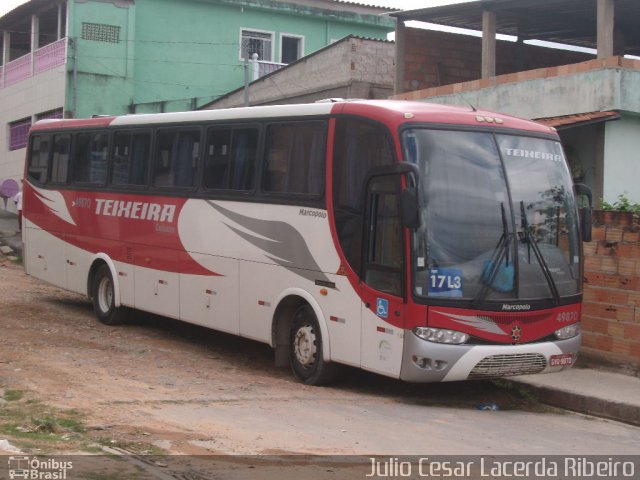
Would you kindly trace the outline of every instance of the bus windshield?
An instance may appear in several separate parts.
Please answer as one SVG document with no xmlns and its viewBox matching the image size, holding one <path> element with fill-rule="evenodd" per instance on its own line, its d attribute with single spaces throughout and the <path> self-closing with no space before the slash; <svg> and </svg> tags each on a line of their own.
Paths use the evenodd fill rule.
<svg viewBox="0 0 640 480">
<path fill-rule="evenodd" d="M 443 300 L 453 298 L 471 301 L 477 308 L 488 302 L 551 300 L 557 305 L 561 298 L 580 293 L 580 259 L 577 214 L 570 177 L 560 143 L 553 140 L 487 132 L 465 132 L 413 127 L 403 132 L 403 147 L 406 159 L 418 166 L 420 171 L 421 223 L 412 240 L 413 292 L 418 297 Z"/>
</svg>

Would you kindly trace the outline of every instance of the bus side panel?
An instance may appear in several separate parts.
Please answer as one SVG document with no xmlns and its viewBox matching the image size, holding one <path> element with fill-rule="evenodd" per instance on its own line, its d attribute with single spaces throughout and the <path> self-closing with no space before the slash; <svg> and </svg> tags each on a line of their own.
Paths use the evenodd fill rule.
<svg viewBox="0 0 640 480">
<path fill-rule="evenodd" d="M 64 236 L 66 240 L 65 251 L 65 264 L 66 288 L 71 291 L 87 296 L 87 279 L 92 255 L 87 251 L 73 245 L 81 241 L 81 245 L 87 245 L 96 240 L 86 237 L 81 239 L 73 235 Z"/>
<path fill-rule="evenodd" d="M 134 267 L 132 264 L 121 262 L 114 262 L 118 277 L 117 281 L 119 282 L 120 300 L 121 305 L 131 307 L 135 307 L 135 280 Z"/>
<path fill-rule="evenodd" d="M 166 263 L 168 258 L 178 263 L 176 251 L 164 248 L 143 246 L 138 246 L 134 258 L 135 308 L 173 318 L 179 318 L 179 276 L 177 266 L 170 271 L 155 269 L 159 264 Z"/>
<path fill-rule="evenodd" d="M 367 370 L 396 378 L 399 378 L 402 362 L 404 339 L 404 330 L 390 324 L 375 314 L 364 304 L 362 304 L 362 329 L 361 352 L 362 352 L 361 363 L 362 368 Z"/>
<path fill-rule="evenodd" d="M 196 275 L 180 274 L 180 318 L 185 321 L 234 334 L 239 334 L 239 308 L 238 289 L 239 261 L 235 259 L 230 259 L 217 256 L 194 253 L 186 254 L 198 263 L 213 272 L 219 272 L 219 275 Z"/>
<path fill-rule="evenodd" d="M 273 303 L 281 291 L 285 290 L 292 283 L 286 281 L 286 270 L 278 266 L 260 263 L 241 261 L 239 267 L 240 334 L 245 337 L 268 343 L 271 343 L 271 321 L 276 307 Z"/>
<path fill-rule="evenodd" d="M 45 231 L 28 221 L 26 221 L 24 238 L 26 251 L 25 257 L 27 260 L 27 273 L 35 277 L 43 280 L 59 287 L 66 288 L 65 259 L 66 246 L 63 240 Z"/>
<path fill-rule="evenodd" d="M 320 305 L 324 313 L 330 337 L 331 360 L 353 366 L 360 367 L 361 363 L 360 347 L 361 323 L 361 301 L 359 297 L 354 291 L 346 276 L 332 275 L 330 279 L 336 283 L 336 289 L 327 289 L 327 296 L 318 296 Z"/>
</svg>

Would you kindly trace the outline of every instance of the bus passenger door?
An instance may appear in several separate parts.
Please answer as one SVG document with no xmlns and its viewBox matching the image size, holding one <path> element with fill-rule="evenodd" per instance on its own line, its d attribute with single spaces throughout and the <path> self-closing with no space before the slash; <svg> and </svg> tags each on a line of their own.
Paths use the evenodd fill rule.
<svg viewBox="0 0 640 480">
<path fill-rule="evenodd" d="M 398 377 L 400 373 L 403 345 L 403 327 L 405 311 L 404 294 L 404 236 L 400 217 L 399 198 L 400 187 L 398 174 L 372 177 L 367 186 L 365 216 L 365 232 L 361 281 L 362 314 L 361 353 L 362 368 L 384 374 Z"/>
</svg>

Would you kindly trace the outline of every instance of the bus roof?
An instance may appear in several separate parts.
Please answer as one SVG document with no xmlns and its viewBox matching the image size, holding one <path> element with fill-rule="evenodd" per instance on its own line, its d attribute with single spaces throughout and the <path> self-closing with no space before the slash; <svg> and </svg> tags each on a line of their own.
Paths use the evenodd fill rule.
<svg viewBox="0 0 640 480">
<path fill-rule="evenodd" d="M 308 117 L 335 114 L 356 115 L 375 119 L 394 129 L 400 124 L 418 122 L 459 125 L 477 125 L 488 124 L 498 127 L 544 133 L 555 133 L 555 129 L 535 122 L 507 115 L 465 107 L 450 106 L 418 101 L 378 100 L 337 100 L 337 101 L 300 104 L 264 106 L 151 114 L 136 114 L 120 116 L 105 116 L 83 119 L 45 120 L 34 123 L 32 131 L 74 128 L 135 126 L 217 121 L 252 120 L 264 118 Z"/>
</svg>

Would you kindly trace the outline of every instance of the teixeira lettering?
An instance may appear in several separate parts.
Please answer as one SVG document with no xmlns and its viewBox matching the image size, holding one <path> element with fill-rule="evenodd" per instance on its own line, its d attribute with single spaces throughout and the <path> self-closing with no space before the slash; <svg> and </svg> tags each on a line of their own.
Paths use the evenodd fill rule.
<svg viewBox="0 0 640 480">
<path fill-rule="evenodd" d="M 95 215 L 109 216 L 160 222 L 173 222 L 177 205 L 116 200 L 100 199 L 95 200 L 96 206 Z"/>
<path fill-rule="evenodd" d="M 530 158 L 535 159 L 548 160 L 558 162 L 562 162 L 563 159 L 561 155 L 551 153 L 532 150 L 507 148 L 505 153 L 509 156 L 513 157 Z"/>
</svg>

